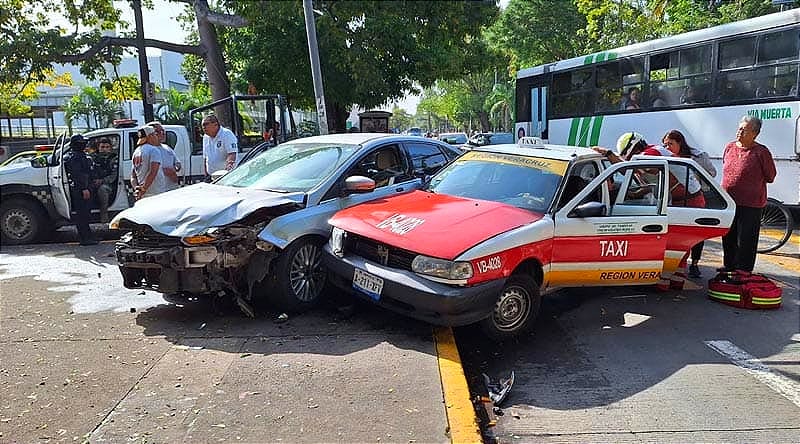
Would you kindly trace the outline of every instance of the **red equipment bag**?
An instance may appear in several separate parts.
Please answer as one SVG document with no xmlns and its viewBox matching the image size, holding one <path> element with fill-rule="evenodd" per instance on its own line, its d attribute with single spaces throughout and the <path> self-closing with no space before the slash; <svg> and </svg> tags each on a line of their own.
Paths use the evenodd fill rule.
<svg viewBox="0 0 800 444">
<path fill-rule="evenodd" d="M 708 281 L 708 295 L 710 299 L 732 306 L 749 309 L 775 309 L 780 307 L 781 301 L 782 289 L 767 277 L 759 274 L 754 274 L 743 271 L 734 271 L 732 272 L 721 272 Z"/>
</svg>

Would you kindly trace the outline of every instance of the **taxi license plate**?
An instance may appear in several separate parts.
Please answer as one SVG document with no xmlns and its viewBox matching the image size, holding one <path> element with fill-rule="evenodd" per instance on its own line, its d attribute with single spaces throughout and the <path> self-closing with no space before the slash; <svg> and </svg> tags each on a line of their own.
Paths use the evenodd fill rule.
<svg viewBox="0 0 800 444">
<path fill-rule="evenodd" d="M 383 287 L 383 279 L 362 270 L 356 268 L 354 272 L 353 283 L 353 288 L 366 294 L 371 298 L 376 301 L 380 299 L 380 295 Z"/>
</svg>

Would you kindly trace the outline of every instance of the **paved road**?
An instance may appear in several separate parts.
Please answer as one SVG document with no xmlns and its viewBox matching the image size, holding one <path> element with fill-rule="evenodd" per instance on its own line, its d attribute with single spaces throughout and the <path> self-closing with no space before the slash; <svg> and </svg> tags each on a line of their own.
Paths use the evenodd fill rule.
<svg viewBox="0 0 800 444">
<path fill-rule="evenodd" d="M 796 236 L 791 243 L 771 256 L 759 255 L 757 269 L 779 280 L 784 289 L 782 309 L 769 311 L 740 310 L 707 300 L 704 289 L 657 294 L 649 287 L 569 290 L 546 297 L 541 321 L 530 336 L 499 346 L 478 338 L 469 328 L 455 331 L 470 386 L 474 394 L 485 392 L 480 374 L 484 372 L 496 379 L 515 371 L 516 382 L 489 434 L 499 442 L 797 442 L 800 431 L 800 323 L 798 292 L 800 269 L 800 245 Z M 710 242 L 704 254 L 704 278 L 710 278 L 719 264 L 719 244 Z M 741 359 L 736 360 L 736 353 L 748 353 Z"/>
<path fill-rule="evenodd" d="M 124 290 L 112 253 L 111 242 L 92 247 L 78 247 L 75 243 L 3 248 L 0 261 L 0 442 L 215 442 L 219 440 L 249 442 L 451 442 L 447 428 L 449 403 L 445 405 L 436 348 L 430 326 L 357 305 L 354 314 L 342 309 L 341 298 L 313 312 L 278 323 L 274 312 L 257 319 L 248 319 L 237 311 L 215 316 L 207 305 L 167 306 L 156 293 Z"/>
</svg>

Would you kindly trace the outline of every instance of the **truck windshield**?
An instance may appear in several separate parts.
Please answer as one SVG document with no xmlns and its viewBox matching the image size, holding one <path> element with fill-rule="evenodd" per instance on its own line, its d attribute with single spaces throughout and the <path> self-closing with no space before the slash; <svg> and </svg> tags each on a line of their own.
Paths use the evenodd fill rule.
<svg viewBox="0 0 800 444">
<path fill-rule="evenodd" d="M 315 187 L 331 174 L 358 149 L 359 145 L 352 145 L 321 143 L 290 143 L 282 144 L 265 151 L 221 178 L 216 184 L 237 187 L 244 187 L 268 190 L 291 192 L 307 192 Z"/>
<path fill-rule="evenodd" d="M 495 201 L 531 211 L 543 213 L 549 209 L 568 164 L 566 161 L 505 154 L 473 151 L 465 154 L 443 170 L 432 179 L 428 189 L 434 192 L 468 198 Z"/>
</svg>

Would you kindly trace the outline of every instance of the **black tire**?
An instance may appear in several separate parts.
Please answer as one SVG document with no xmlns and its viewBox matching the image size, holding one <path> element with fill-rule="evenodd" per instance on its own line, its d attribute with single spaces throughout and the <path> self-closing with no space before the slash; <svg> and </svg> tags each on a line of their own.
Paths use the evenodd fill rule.
<svg viewBox="0 0 800 444">
<path fill-rule="evenodd" d="M 526 275 L 520 274 L 509 277 L 502 290 L 489 317 L 480 322 L 480 326 L 486 335 L 495 340 L 501 341 L 519 336 L 529 331 L 533 326 L 539 314 L 541 306 L 541 298 L 538 285 L 534 279 Z"/>
<path fill-rule="evenodd" d="M 760 253 L 766 253 L 774 251 L 783 246 L 791 236 L 794 224 L 791 212 L 784 206 L 780 202 L 770 199 L 762 212 L 760 231 L 757 251 Z"/>
<path fill-rule="evenodd" d="M 322 264 L 322 247 L 325 241 L 320 238 L 312 238 L 306 237 L 295 241 L 286 248 L 276 259 L 274 272 L 275 282 L 275 289 L 269 295 L 268 299 L 273 307 L 285 312 L 299 312 L 307 310 L 315 306 L 321 298 L 326 282 L 326 272 Z"/>
<path fill-rule="evenodd" d="M 44 212 L 38 204 L 22 199 L 11 199 L 0 204 L 0 236 L 4 245 L 19 245 L 32 243 L 44 237 L 45 233 L 48 231 L 46 227 L 46 217 Z"/>
</svg>

